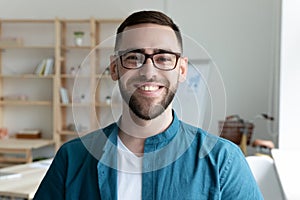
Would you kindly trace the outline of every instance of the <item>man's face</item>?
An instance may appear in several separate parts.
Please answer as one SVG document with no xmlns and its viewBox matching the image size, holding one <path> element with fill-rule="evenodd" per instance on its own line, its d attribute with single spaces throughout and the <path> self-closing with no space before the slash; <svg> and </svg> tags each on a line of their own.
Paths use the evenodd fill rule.
<svg viewBox="0 0 300 200">
<path fill-rule="evenodd" d="M 122 66 L 119 58 L 114 57 L 111 66 L 112 78 L 119 81 L 119 86 L 121 94 L 124 100 L 130 108 L 133 113 L 140 118 L 146 120 L 154 119 L 161 114 L 168 108 L 172 101 L 176 92 L 178 86 L 178 82 L 185 80 L 187 69 L 187 58 L 179 58 L 174 70 L 165 71 L 155 67 L 151 59 L 146 59 L 145 64 L 141 67 L 137 69 L 127 69 Z M 170 27 L 153 24 L 142 24 L 129 27 L 128 26 L 122 34 L 119 49 L 121 51 L 138 50 L 145 54 L 149 54 L 158 53 L 163 51 L 167 51 L 176 53 L 180 53 L 181 51 L 178 41 L 174 32 Z"/>
</svg>

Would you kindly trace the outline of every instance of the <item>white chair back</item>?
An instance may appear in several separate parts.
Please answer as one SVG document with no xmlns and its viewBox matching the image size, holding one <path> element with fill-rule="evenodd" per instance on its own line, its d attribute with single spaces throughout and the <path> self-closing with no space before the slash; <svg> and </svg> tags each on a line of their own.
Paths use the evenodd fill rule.
<svg viewBox="0 0 300 200">
<path fill-rule="evenodd" d="M 284 197 L 282 188 L 276 172 L 273 159 L 267 156 L 247 156 L 246 159 L 256 180 L 265 200 L 284 200 Z"/>
</svg>

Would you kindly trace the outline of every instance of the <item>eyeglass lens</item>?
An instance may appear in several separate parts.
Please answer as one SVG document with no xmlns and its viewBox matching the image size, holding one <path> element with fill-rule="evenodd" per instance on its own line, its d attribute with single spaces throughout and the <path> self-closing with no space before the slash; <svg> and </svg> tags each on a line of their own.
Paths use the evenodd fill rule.
<svg viewBox="0 0 300 200">
<path fill-rule="evenodd" d="M 168 53 L 160 53 L 152 54 L 150 55 L 137 52 L 129 52 L 122 55 L 121 56 L 122 65 L 126 68 L 133 69 L 143 67 L 141 66 L 145 64 L 147 59 L 150 58 L 155 66 L 156 67 L 163 70 L 170 70 L 175 68 L 177 61 L 178 58 L 176 54 Z"/>
</svg>

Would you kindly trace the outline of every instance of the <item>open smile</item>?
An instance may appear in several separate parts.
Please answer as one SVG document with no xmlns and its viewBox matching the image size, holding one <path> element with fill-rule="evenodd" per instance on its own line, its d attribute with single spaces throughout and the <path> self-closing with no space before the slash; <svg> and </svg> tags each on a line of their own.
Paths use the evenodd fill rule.
<svg viewBox="0 0 300 200">
<path fill-rule="evenodd" d="M 162 89 L 163 91 L 164 86 L 159 84 L 153 83 L 142 83 L 144 84 L 140 84 L 136 85 L 137 91 L 138 92 L 144 95 L 151 96 L 157 96 L 161 95 Z"/>
</svg>

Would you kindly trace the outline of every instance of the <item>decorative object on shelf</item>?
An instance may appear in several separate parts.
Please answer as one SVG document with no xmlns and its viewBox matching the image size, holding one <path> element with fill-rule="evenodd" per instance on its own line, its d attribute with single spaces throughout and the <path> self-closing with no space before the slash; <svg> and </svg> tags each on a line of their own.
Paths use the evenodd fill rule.
<svg viewBox="0 0 300 200">
<path fill-rule="evenodd" d="M 20 94 L 22 95 L 18 95 L 18 100 L 23 101 L 27 101 L 28 100 L 28 96 L 24 94 Z"/>
<path fill-rule="evenodd" d="M 8 132 L 7 128 L 2 127 L 1 129 L 0 127 L 0 139 L 4 139 L 8 137 Z"/>
<path fill-rule="evenodd" d="M 74 76 L 76 75 L 76 72 L 75 67 L 71 67 L 70 70 L 70 74 Z"/>
<path fill-rule="evenodd" d="M 85 98 L 85 94 L 82 94 L 81 97 L 81 102 L 84 102 Z"/>
<path fill-rule="evenodd" d="M 0 37 L 0 47 L 18 47 L 23 46 L 23 42 L 22 38 L 12 37 Z"/>
<path fill-rule="evenodd" d="M 104 75 L 109 75 L 110 73 L 110 72 L 109 68 L 106 68 L 104 72 Z"/>
<path fill-rule="evenodd" d="M 24 94 L 16 94 L 12 95 L 9 95 L 1 97 L 1 101 L 26 101 L 28 100 L 28 96 Z"/>
<path fill-rule="evenodd" d="M 110 105 L 111 103 L 111 97 L 110 96 L 106 96 L 105 101 L 107 105 Z"/>
<path fill-rule="evenodd" d="M 68 123 L 67 130 L 70 131 L 75 131 L 76 129 L 76 127 L 74 123 L 70 123 L 69 125 Z"/>
<path fill-rule="evenodd" d="M 41 131 L 38 129 L 24 129 L 19 131 L 18 131 L 15 136 L 16 138 L 29 139 L 40 139 L 41 137 Z"/>
<path fill-rule="evenodd" d="M 75 31 L 74 34 L 74 41 L 76 46 L 82 46 L 83 42 L 83 40 L 84 32 L 82 31 Z"/>
<path fill-rule="evenodd" d="M 88 127 L 84 125 L 80 124 L 78 124 L 77 129 L 78 132 L 84 132 L 88 130 Z"/>
</svg>

